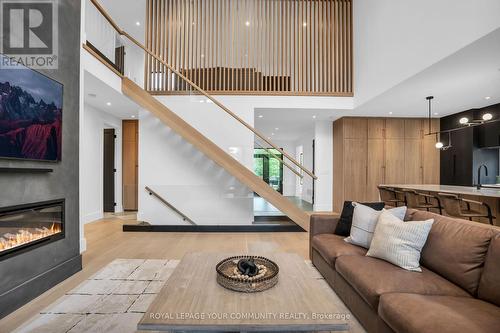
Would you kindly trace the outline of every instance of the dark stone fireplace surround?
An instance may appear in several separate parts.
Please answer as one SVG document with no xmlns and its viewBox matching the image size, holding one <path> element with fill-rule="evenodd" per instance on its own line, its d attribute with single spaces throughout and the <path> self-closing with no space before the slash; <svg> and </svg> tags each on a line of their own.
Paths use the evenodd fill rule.
<svg viewBox="0 0 500 333">
<path fill-rule="evenodd" d="M 51 168 L 53 172 L 36 172 L 14 173 L 0 172 L 0 208 L 43 201 L 65 199 L 65 214 L 64 238 L 31 249 L 0 261 L 0 318 L 2 318 L 35 298 L 81 269 L 79 207 L 79 119 L 80 97 L 80 71 L 79 64 L 81 44 L 80 31 L 80 21 L 81 5 L 80 0 L 58 0 L 58 68 L 54 70 L 39 70 L 40 72 L 64 85 L 62 137 L 62 161 L 57 163 L 11 160 L 0 159 L 0 168 Z"/>
</svg>

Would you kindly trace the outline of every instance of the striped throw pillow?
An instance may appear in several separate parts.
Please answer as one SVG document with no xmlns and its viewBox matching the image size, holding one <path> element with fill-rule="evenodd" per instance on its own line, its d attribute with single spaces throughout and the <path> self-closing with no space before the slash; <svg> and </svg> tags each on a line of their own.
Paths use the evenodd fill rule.
<svg viewBox="0 0 500 333">
<path fill-rule="evenodd" d="M 370 247 L 366 255 L 385 260 L 406 270 L 421 272 L 420 263 L 419 264 L 421 251 L 426 242 L 429 233 L 435 220 L 431 219 L 424 221 L 409 221 L 405 222 L 391 214 L 383 211 L 379 218 Z"/>
<path fill-rule="evenodd" d="M 383 211 L 386 211 L 403 220 L 406 213 L 407 207 L 405 206 L 398 207 L 386 210 L 379 211 L 365 205 L 353 201 L 354 210 L 351 229 L 349 237 L 345 238 L 346 242 L 363 247 L 368 249 L 370 246 L 375 228 L 377 224 L 379 217 Z"/>
</svg>

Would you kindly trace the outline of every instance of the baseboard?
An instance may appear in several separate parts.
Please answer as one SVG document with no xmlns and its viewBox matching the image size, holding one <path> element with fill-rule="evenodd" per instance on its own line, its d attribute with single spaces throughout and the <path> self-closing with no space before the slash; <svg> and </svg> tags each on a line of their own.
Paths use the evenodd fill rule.
<svg viewBox="0 0 500 333">
<path fill-rule="evenodd" d="M 156 225 L 140 224 L 123 224 L 123 232 L 305 232 L 305 230 L 296 224 L 286 225 L 278 225 L 280 224 L 272 225 Z"/>
<path fill-rule="evenodd" d="M 81 254 L 86 251 L 86 247 L 87 243 L 86 242 L 86 238 L 82 237 L 80 240 L 80 254 Z"/>
<path fill-rule="evenodd" d="M 0 295 L 0 319 L 11 313 L 56 285 L 82 269 L 82 259 L 80 254 L 27 281 L 20 285 Z"/>
<path fill-rule="evenodd" d="M 103 218 L 103 212 L 99 211 L 92 213 L 86 215 L 82 217 L 82 223 L 85 224 L 98 220 Z"/>
</svg>

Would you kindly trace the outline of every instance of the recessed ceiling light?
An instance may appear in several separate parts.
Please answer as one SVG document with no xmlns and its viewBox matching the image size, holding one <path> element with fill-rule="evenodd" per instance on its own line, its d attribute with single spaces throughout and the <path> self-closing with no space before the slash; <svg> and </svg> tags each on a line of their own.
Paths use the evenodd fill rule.
<svg viewBox="0 0 500 333">
<path fill-rule="evenodd" d="M 316 119 L 316 115 L 313 115 L 312 118 L 315 119 Z"/>
<path fill-rule="evenodd" d="M 280 129 L 277 127 L 274 129 L 277 131 Z"/>
<path fill-rule="evenodd" d="M 135 115 L 131 115 L 131 118 L 135 118 L 136 116 Z"/>
<path fill-rule="evenodd" d="M 260 118 L 261 118 L 265 117 L 262 115 L 257 116 Z"/>
<path fill-rule="evenodd" d="M 245 24 L 247 27 L 250 26 L 250 22 L 248 21 L 246 21 Z"/>
<path fill-rule="evenodd" d="M 439 113 L 438 112 L 434 112 L 434 115 L 439 115 Z"/>
<path fill-rule="evenodd" d="M 389 111 L 389 115 L 392 115 L 393 114 L 392 110 L 390 113 Z"/>
<path fill-rule="evenodd" d="M 140 26 L 141 24 L 138 20 L 136 23 L 137 26 Z"/>
<path fill-rule="evenodd" d="M 492 97 L 489 96 L 486 96 L 485 99 L 488 100 Z"/>
<path fill-rule="evenodd" d="M 276 134 L 272 133 L 270 134 L 273 136 Z"/>
<path fill-rule="evenodd" d="M 107 106 L 111 106 L 111 102 L 107 102 L 106 104 Z"/>
</svg>

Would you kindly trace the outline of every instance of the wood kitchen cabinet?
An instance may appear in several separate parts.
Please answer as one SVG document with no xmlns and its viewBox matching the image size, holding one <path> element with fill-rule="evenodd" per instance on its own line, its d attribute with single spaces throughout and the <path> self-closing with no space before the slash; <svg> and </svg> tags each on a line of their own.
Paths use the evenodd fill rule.
<svg viewBox="0 0 500 333">
<path fill-rule="evenodd" d="M 439 184 L 439 151 L 435 147 L 435 137 L 423 135 L 428 131 L 427 119 L 417 118 L 380 118 L 344 117 L 334 122 L 333 127 L 334 146 L 333 177 L 333 203 L 334 211 L 341 212 L 344 200 L 373 201 L 379 200 L 377 185 L 382 184 Z M 439 119 L 431 121 L 432 131 L 439 130 Z"/>
</svg>

